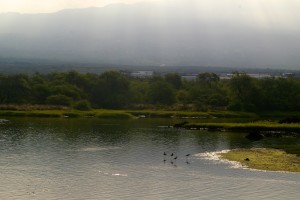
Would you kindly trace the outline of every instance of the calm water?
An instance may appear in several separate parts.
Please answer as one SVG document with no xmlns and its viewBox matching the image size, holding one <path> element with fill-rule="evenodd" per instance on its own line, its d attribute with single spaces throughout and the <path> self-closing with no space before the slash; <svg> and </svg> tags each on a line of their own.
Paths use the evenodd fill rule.
<svg viewBox="0 0 300 200">
<path fill-rule="evenodd" d="M 276 139 L 253 142 L 246 140 L 243 133 L 230 133 L 178 130 L 164 128 L 159 126 L 169 125 L 175 122 L 164 120 L 152 120 L 108 121 L 96 119 L 23 119 L 10 118 L 10 124 L 0 125 L 0 199 L 10 200 L 15 199 L 61 199 L 65 200 L 124 199 L 132 200 L 137 199 L 254 199 L 300 199 L 300 173 L 286 173 L 255 171 L 232 168 L 229 164 L 206 159 L 198 154 L 241 147 L 262 147 L 272 143 L 289 143 L 300 144 L 299 139 Z M 169 155 L 163 156 L 164 151 L 168 153 L 174 152 L 179 158 L 175 161 Z M 191 154 L 189 159 L 184 158 L 187 153 Z"/>
</svg>

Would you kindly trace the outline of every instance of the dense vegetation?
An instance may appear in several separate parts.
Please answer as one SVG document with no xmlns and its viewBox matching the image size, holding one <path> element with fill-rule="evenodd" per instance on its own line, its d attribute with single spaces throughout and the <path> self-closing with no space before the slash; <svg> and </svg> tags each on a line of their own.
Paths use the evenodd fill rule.
<svg viewBox="0 0 300 200">
<path fill-rule="evenodd" d="M 200 73 L 195 81 L 190 81 L 183 79 L 176 73 L 171 73 L 161 76 L 155 76 L 151 78 L 133 78 L 116 71 L 108 71 L 101 74 L 83 74 L 73 71 L 63 73 L 37 74 L 29 75 L 24 74 L 12 75 L 0 75 L 0 104 L 15 105 L 26 104 L 33 105 L 55 105 L 71 107 L 80 110 L 88 110 L 92 108 L 119 109 L 153 109 L 163 108 L 171 110 L 187 110 L 202 111 L 223 110 L 246 111 L 258 112 L 269 111 L 300 111 L 300 80 L 293 78 L 276 78 L 254 79 L 243 73 L 235 73 L 231 79 L 225 80 L 221 80 L 215 73 Z"/>
</svg>

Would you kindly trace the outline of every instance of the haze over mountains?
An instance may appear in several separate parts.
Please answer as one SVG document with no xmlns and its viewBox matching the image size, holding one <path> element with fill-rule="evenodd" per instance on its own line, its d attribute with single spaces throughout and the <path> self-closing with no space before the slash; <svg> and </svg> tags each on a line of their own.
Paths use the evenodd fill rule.
<svg viewBox="0 0 300 200">
<path fill-rule="evenodd" d="M 273 18 L 271 8 L 266 8 L 265 12 L 268 17 L 267 21 L 260 16 L 255 16 L 251 10 L 234 0 L 232 5 L 212 7 L 212 11 L 207 10 L 201 10 L 201 5 L 196 5 L 197 1 L 191 0 L 189 4 L 180 4 L 176 0 L 171 3 L 141 3 L 128 5 L 124 4 L 117 4 L 99 8 L 93 8 L 66 10 L 48 14 L 28 14 L 8 13 L 0 14 L 0 59 L 9 57 L 18 58 L 40 59 L 125 65 L 158 66 L 209 66 L 260 67 L 279 68 L 300 69 L 300 15 L 293 15 L 286 13 L 275 14 Z M 294 12 L 300 9 L 296 6 Z M 231 14 L 231 7 L 235 8 Z"/>
</svg>

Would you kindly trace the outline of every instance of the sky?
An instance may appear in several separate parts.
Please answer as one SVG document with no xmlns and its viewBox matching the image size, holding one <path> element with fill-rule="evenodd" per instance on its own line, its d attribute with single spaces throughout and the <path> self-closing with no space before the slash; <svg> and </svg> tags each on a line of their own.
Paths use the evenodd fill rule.
<svg viewBox="0 0 300 200">
<path fill-rule="evenodd" d="M 110 4 L 117 3 L 133 3 L 149 1 L 154 1 L 152 0 L 0 0 L 0 13 L 12 12 L 25 13 L 49 13 L 54 12 L 65 9 L 79 8 L 94 7 L 102 7 Z"/>
<path fill-rule="evenodd" d="M 265 12 L 271 8 L 271 11 L 276 11 L 280 16 L 280 13 L 300 13 L 300 0 L 0 0 L 0 13 L 12 12 L 25 13 L 47 13 L 56 12 L 60 10 L 67 9 L 77 8 L 96 7 L 102 7 L 110 4 L 119 3 L 135 3 L 149 1 L 166 2 L 164 3 L 174 4 L 176 1 L 183 5 L 190 4 L 195 4 L 196 8 L 201 6 L 204 10 L 212 12 L 214 14 L 221 12 L 227 11 L 238 10 L 243 7 L 247 7 L 256 16 L 261 17 L 260 14 Z M 238 5 L 240 6 L 229 9 L 225 9 L 231 5 Z"/>
</svg>

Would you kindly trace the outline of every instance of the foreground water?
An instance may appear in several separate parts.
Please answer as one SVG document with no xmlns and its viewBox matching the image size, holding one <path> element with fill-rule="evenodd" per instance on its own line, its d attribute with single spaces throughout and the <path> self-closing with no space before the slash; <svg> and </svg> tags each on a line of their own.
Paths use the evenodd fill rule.
<svg viewBox="0 0 300 200">
<path fill-rule="evenodd" d="M 241 147 L 263 147 L 271 143 L 286 144 L 291 143 L 300 145 L 299 139 L 286 138 L 264 140 L 257 142 L 248 141 L 243 133 L 228 133 L 180 130 L 164 128 L 174 122 L 166 120 L 153 120 L 142 119 L 126 121 L 117 121 L 93 119 L 36 119 L 12 118 L 8 124 L 0 125 L 0 199 L 10 200 L 15 199 L 53 199 L 76 200 L 87 199 L 91 200 L 108 199 L 224 199 L 299 199 L 300 173 L 289 173 L 254 171 L 237 168 L 233 168 L 230 164 L 208 159 L 204 156 L 212 152 Z M 175 161 L 169 154 L 173 153 L 178 157 Z M 185 154 L 192 154 L 187 160 Z M 169 153 L 165 156 L 163 152 Z"/>
</svg>

